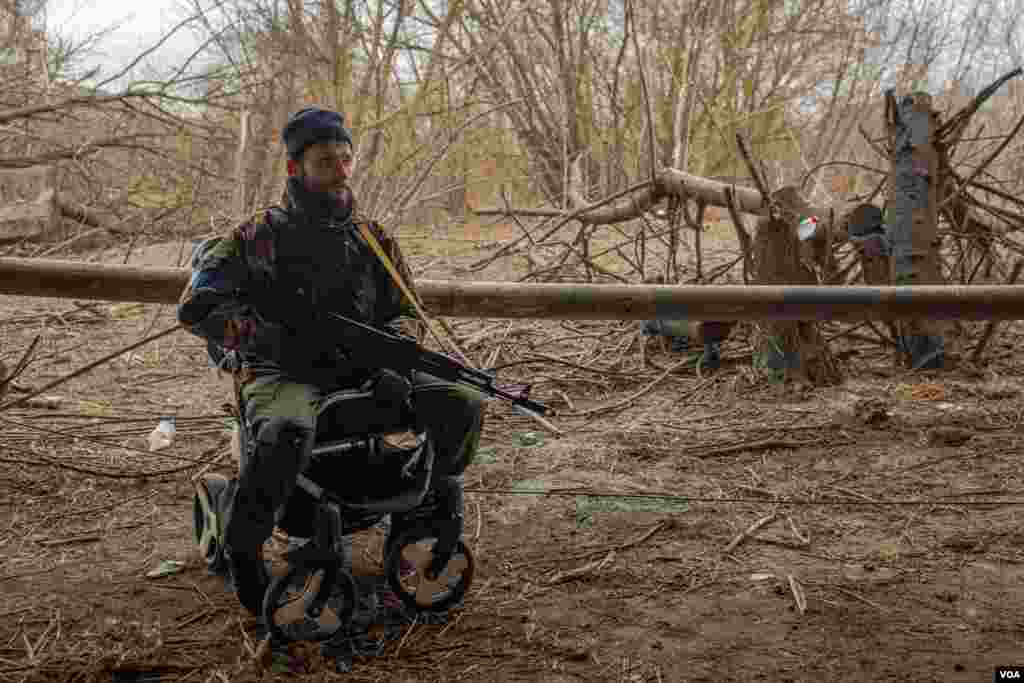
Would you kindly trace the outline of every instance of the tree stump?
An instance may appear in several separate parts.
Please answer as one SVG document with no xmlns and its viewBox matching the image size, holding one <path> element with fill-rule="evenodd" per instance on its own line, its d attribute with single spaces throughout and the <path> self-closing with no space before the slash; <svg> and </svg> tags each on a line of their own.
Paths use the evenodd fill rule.
<svg viewBox="0 0 1024 683">
<path fill-rule="evenodd" d="M 0 243 L 16 241 L 27 238 L 33 239 L 58 233 L 61 225 L 57 194 L 57 165 L 20 168 L 0 169 Z"/>
<path fill-rule="evenodd" d="M 893 284 L 900 285 L 942 284 L 939 266 L 939 239 L 937 229 L 939 170 L 939 153 L 934 142 L 934 133 L 938 126 L 938 113 L 933 109 L 931 96 L 926 93 L 916 92 L 900 99 L 897 104 L 890 92 L 886 114 L 892 154 L 892 172 L 889 177 L 889 192 L 886 215 L 886 229 L 892 249 L 891 268 Z M 942 368 L 944 353 L 943 329 L 935 320 L 917 319 L 899 322 L 901 345 L 909 363 L 915 369 Z"/>
<path fill-rule="evenodd" d="M 814 271 L 803 259 L 804 252 L 796 230 L 800 221 L 810 213 L 810 208 L 793 187 L 785 187 L 772 194 L 772 201 L 775 206 L 774 217 L 762 217 L 758 223 L 753 248 L 754 282 L 760 285 L 815 285 L 817 281 Z M 763 336 L 759 345 L 758 359 L 765 368 L 787 380 L 801 380 L 816 386 L 832 385 L 841 381 L 842 374 L 821 333 L 819 324 L 815 321 L 770 321 L 762 326 Z"/>
</svg>

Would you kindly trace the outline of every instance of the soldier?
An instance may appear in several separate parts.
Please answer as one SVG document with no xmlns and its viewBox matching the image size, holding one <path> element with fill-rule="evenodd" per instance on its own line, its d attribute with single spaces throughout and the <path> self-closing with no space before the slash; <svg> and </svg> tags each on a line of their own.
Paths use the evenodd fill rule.
<svg viewBox="0 0 1024 683">
<path fill-rule="evenodd" d="M 210 507 L 217 511 L 225 558 L 240 604 L 257 615 L 269 580 L 261 549 L 277 523 L 296 536 L 281 519 L 298 475 L 312 450 L 318 401 L 333 387 L 357 385 L 368 378 L 366 370 L 347 367 L 332 339 L 284 325 L 287 316 L 274 314 L 296 308 L 333 311 L 388 331 L 397 332 L 416 312 L 357 228 L 367 224 L 414 297 L 413 281 L 397 244 L 377 225 L 358 216 L 349 183 L 354 161 L 351 137 L 340 113 L 309 107 L 292 115 L 282 133 L 289 175 L 281 205 L 258 213 L 225 237 L 202 244 L 193 258 L 193 275 L 179 302 L 178 319 L 188 330 L 236 361 L 232 367 L 255 445 L 242 459 L 239 476 Z M 405 388 L 413 393 L 429 392 L 429 399 L 416 401 L 418 416 L 436 447 L 438 475 L 459 477 L 476 454 L 483 420 L 483 398 L 475 391 L 415 372 Z"/>
</svg>

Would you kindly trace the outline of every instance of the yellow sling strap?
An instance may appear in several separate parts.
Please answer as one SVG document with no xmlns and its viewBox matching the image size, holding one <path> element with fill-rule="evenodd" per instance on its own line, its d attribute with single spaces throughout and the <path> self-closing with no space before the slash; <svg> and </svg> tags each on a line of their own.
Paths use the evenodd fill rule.
<svg viewBox="0 0 1024 683">
<path fill-rule="evenodd" d="M 448 346 L 465 365 L 473 367 L 470 361 L 451 338 L 442 339 L 435 328 L 432 320 L 426 314 L 417 298 L 409 289 L 389 257 L 369 228 L 369 223 L 360 222 L 358 228 L 361 235 L 378 257 L 393 280 L 405 297 L 410 301 L 419 317 L 437 342 L 443 347 Z"/>
<path fill-rule="evenodd" d="M 408 288 L 390 258 L 370 230 L 368 223 L 360 222 L 358 228 L 360 233 L 381 261 L 385 268 L 400 290 L 411 302 L 417 314 L 440 345 L 444 347 L 444 342 L 433 326 L 433 321 L 428 317 L 417 299 Z M 515 410 L 530 417 L 556 434 L 561 435 L 564 433 L 560 429 L 542 416 L 519 405 L 514 405 Z M 473 368 L 472 362 L 460 351 L 453 338 L 447 338 L 446 340 L 454 352 L 466 366 Z"/>
</svg>

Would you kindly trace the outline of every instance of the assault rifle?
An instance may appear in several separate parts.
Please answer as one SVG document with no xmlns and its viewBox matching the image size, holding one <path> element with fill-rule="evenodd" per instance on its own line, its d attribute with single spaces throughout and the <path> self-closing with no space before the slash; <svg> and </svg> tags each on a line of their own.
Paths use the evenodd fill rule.
<svg viewBox="0 0 1024 683">
<path fill-rule="evenodd" d="M 335 313 L 318 316 L 320 324 L 326 324 L 329 329 L 320 331 L 336 341 L 341 351 L 350 357 L 355 364 L 366 367 L 386 367 L 402 374 L 415 370 L 430 374 L 444 380 L 469 386 L 489 397 L 506 401 L 521 411 L 539 417 L 548 413 L 548 407 L 528 397 L 530 386 L 524 385 L 514 391 L 496 386 L 494 373 L 470 368 L 444 354 L 425 349 L 413 339 L 390 333 Z"/>
<path fill-rule="evenodd" d="M 282 297 L 269 290 L 237 291 L 239 298 L 267 317 L 290 329 L 299 335 L 329 339 L 353 370 L 360 369 L 388 369 L 408 377 L 413 369 L 430 374 L 443 380 L 471 387 L 487 397 L 507 401 L 518 411 L 531 417 L 556 433 L 561 431 L 543 417 L 550 411 L 547 406 L 529 398 L 529 385 L 501 388 L 495 382 L 495 373 L 471 368 L 444 354 L 425 349 L 413 339 L 376 328 L 332 311 L 312 308 L 305 302 L 293 297 Z"/>
</svg>

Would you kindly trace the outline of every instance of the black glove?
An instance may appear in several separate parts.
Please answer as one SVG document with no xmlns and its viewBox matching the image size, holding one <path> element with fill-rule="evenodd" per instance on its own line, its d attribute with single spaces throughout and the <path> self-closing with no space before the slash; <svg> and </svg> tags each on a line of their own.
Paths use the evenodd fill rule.
<svg viewBox="0 0 1024 683">
<path fill-rule="evenodd" d="M 329 384 L 343 367 L 345 359 L 334 345 L 325 342 L 322 335 L 288 328 L 283 328 L 277 362 L 285 372 L 301 382 L 313 384 Z"/>
<path fill-rule="evenodd" d="M 376 402 L 391 409 L 404 409 L 410 405 L 410 398 L 412 391 L 412 385 L 409 379 L 390 369 L 381 368 L 376 375 L 373 388 L 374 398 Z"/>
</svg>

